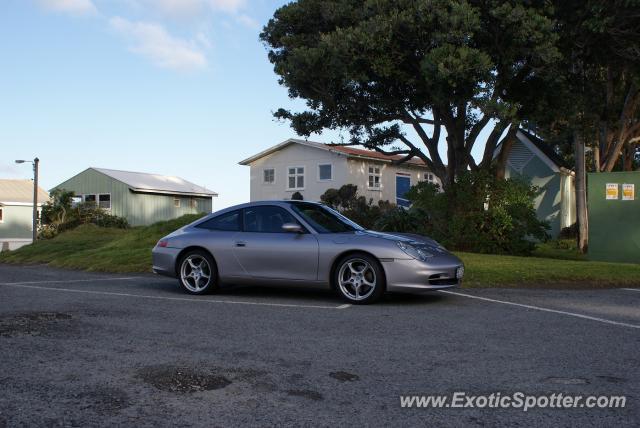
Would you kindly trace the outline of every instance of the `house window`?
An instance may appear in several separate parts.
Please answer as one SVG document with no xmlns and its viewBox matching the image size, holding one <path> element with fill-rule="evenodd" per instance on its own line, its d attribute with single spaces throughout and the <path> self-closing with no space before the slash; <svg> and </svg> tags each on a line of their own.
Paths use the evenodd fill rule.
<svg viewBox="0 0 640 428">
<path fill-rule="evenodd" d="M 434 174 L 432 173 L 425 173 L 424 176 L 424 181 L 428 181 L 430 183 L 434 183 Z"/>
<path fill-rule="evenodd" d="M 4 221 L 3 212 L 3 208 L 0 208 L 0 223 L 3 223 Z"/>
<path fill-rule="evenodd" d="M 332 164 L 319 164 L 318 167 L 318 175 L 319 181 L 329 181 L 333 179 L 332 174 Z"/>
<path fill-rule="evenodd" d="M 271 168 L 269 168 L 263 170 L 263 183 L 266 184 L 273 184 L 275 181 L 275 169 Z"/>
<path fill-rule="evenodd" d="M 181 206 L 181 199 L 177 197 L 174 197 L 174 207 L 176 208 L 180 208 Z"/>
<path fill-rule="evenodd" d="M 303 190 L 305 185 L 304 179 L 305 167 L 288 167 L 288 185 L 287 190 Z"/>
<path fill-rule="evenodd" d="M 96 204 L 96 195 L 94 194 L 86 194 L 88 195 L 83 195 L 83 200 L 85 203 Z"/>
<path fill-rule="evenodd" d="M 110 210 L 111 208 L 111 195 L 109 194 L 100 194 L 98 197 L 98 207 L 106 210 Z"/>
<path fill-rule="evenodd" d="M 191 198 L 190 201 L 190 208 L 194 209 L 197 208 L 197 200 L 195 198 Z"/>
<path fill-rule="evenodd" d="M 376 166 L 369 166 L 368 169 L 368 188 L 371 189 L 380 189 L 381 185 L 380 181 L 381 175 L 381 171 L 380 167 Z"/>
</svg>

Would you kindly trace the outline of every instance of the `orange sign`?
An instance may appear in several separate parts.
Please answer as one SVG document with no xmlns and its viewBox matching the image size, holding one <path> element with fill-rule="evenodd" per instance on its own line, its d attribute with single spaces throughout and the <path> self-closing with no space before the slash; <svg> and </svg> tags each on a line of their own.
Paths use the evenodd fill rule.
<svg viewBox="0 0 640 428">
<path fill-rule="evenodd" d="M 633 201 L 635 198 L 635 185 L 633 184 L 623 184 L 622 196 L 622 200 L 626 200 Z"/>
<path fill-rule="evenodd" d="M 619 185 L 616 183 L 607 183 L 606 186 L 606 199 L 609 200 L 615 200 L 619 199 Z"/>
</svg>

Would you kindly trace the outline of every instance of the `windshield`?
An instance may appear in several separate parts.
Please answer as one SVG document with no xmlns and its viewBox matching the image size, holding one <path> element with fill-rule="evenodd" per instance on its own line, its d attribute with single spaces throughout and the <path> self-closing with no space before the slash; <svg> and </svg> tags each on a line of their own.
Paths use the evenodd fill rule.
<svg viewBox="0 0 640 428">
<path fill-rule="evenodd" d="M 292 209 L 314 228 L 319 233 L 341 233 L 365 230 L 363 228 L 336 211 L 325 206 L 309 203 L 291 203 Z"/>
</svg>

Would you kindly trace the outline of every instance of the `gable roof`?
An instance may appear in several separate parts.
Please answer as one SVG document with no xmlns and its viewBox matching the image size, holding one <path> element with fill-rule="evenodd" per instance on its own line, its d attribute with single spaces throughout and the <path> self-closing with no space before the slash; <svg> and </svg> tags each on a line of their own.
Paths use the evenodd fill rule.
<svg viewBox="0 0 640 428">
<path fill-rule="evenodd" d="M 559 167 L 570 169 L 570 165 L 561 157 L 557 154 L 551 146 L 538 137 L 523 129 L 521 129 L 518 131 L 522 134 L 555 164 Z"/>
<path fill-rule="evenodd" d="M 0 179 L 0 204 L 7 205 L 13 204 L 22 205 L 28 205 L 33 206 L 33 198 L 34 186 L 32 180 Z M 49 196 L 46 191 L 39 187 L 38 188 L 38 206 L 45 202 L 49 201 Z"/>
<path fill-rule="evenodd" d="M 350 158 L 356 158 L 373 160 L 387 162 L 398 161 L 404 157 L 401 155 L 390 156 L 376 151 L 357 148 L 351 146 L 331 145 L 306 140 L 296 139 L 288 139 L 257 154 L 239 162 L 240 165 L 249 165 L 259 159 L 286 148 L 293 144 L 298 144 L 303 146 L 310 147 L 335 153 L 339 155 L 346 156 Z M 404 163 L 416 166 L 426 167 L 425 163 L 420 159 L 415 157 Z"/>
<path fill-rule="evenodd" d="M 528 132 L 522 129 L 519 129 L 516 135 L 517 140 L 521 142 L 546 164 L 549 168 L 555 172 L 561 172 L 565 174 L 573 174 L 573 172 L 568 164 L 554 151 L 552 147 L 539 138 Z M 495 159 L 500 152 L 503 141 L 501 141 L 496 147 L 493 157 Z"/>
<path fill-rule="evenodd" d="M 197 196 L 210 196 L 217 197 L 218 194 L 208 189 L 185 180 L 179 177 L 137 172 L 108 169 L 91 167 L 89 168 L 108 176 L 129 186 L 131 190 L 135 192 L 150 193 L 175 194 Z"/>
</svg>

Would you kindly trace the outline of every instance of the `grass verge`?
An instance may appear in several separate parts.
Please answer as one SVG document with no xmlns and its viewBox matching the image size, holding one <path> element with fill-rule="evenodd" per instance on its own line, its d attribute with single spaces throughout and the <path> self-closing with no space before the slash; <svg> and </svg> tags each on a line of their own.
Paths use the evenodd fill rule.
<svg viewBox="0 0 640 428">
<path fill-rule="evenodd" d="M 640 265 L 585 261 L 570 242 L 559 241 L 541 244 L 532 257 L 521 257 L 466 253 L 456 254 L 464 261 L 466 268 L 464 287 L 504 286 L 519 287 L 554 287 L 585 288 L 632 286 L 640 286 Z M 51 240 L 41 241 L 36 245 L 29 245 L 15 251 L 0 253 L 0 263 L 27 264 L 45 264 L 54 267 L 107 272 L 151 272 L 151 250 L 159 239 L 172 231 L 197 219 L 198 215 L 189 215 L 171 221 L 158 223 L 147 227 L 138 227 L 127 230 L 104 228 L 88 225 L 63 233 Z"/>
</svg>

